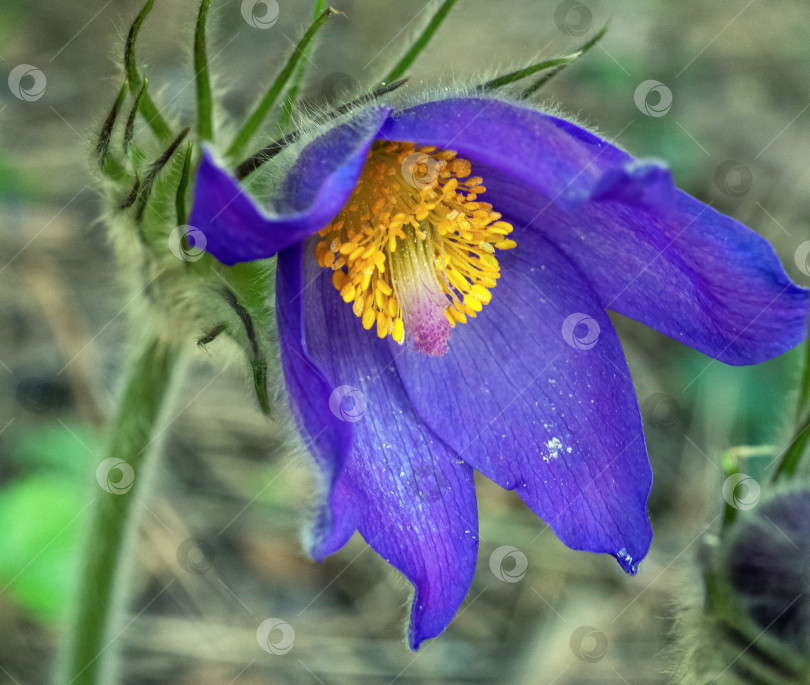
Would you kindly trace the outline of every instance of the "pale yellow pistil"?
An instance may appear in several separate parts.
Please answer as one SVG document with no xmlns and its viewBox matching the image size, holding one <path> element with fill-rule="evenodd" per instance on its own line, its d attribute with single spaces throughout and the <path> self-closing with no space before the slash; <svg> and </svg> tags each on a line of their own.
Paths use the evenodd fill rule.
<svg viewBox="0 0 810 685">
<path fill-rule="evenodd" d="M 417 351 L 436 356 L 445 354 L 452 327 L 476 316 L 489 301 L 500 274 L 496 250 L 515 248 L 515 242 L 507 237 L 513 229 L 490 204 L 476 200 L 485 190 L 482 177 L 471 177 L 471 163 L 450 151 L 427 147 L 415 148 L 414 143 L 375 141 L 354 192 L 342 210 L 322 231 L 314 252 L 319 265 L 333 269 L 332 283 L 368 330 L 375 326 L 380 339 L 389 335 L 400 344 L 409 338 Z"/>
</svg>

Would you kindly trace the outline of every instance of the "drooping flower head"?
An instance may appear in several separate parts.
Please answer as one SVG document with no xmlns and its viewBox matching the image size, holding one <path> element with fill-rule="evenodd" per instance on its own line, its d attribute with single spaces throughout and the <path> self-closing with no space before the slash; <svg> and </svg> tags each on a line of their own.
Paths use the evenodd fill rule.
<svg viewBox="0 0 810 685">
<path fill-rule="evenodd" d="M 494 98 L 475 96 L 431 101 L 401 109 L 375 103 L 320 128 L 298 151 L 271 209 L 260 206 L 207 150 L 198 173 L 190 224 L 205 235 L 207 251 L 226 264 L 278 256 L 276 303 L 284 375 L 298 425 L 318 465 L 325 488 L 323 504 L 311 531 L 310 552 L 317 560 L 338 550 L 355 531 L 416 586 L 409 637 L 412 648 L 445 629 L 468 590 L 477 557 L 477 518 L 472 469 L 513 490 L 572 548 L 612 554 L 626 571 L 634 574 L 652 539 L 645 506 L 652 482 L 639 413 L 627 365 L 606 309 L 634 318 L 725 363 L 746 364 L 767 360 L 797 345 L 804 335 L 809 295 L 789 280 L 770 246 L 753 231 L 676 189 L 661 163 L 640 161 L 572 122 Z"/>
</svg>

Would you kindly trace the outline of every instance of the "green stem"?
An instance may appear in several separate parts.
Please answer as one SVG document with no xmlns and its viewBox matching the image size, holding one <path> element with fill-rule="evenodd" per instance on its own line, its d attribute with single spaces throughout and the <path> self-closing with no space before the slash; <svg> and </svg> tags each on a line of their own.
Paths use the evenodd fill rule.
<svg viewBox="0 0 810 685">
<path fill-rule="evenodd" d="M 125 46 L 124 65 L 126 71 L 131 92 L 138 92 L 141 86 L 142 81 L 137 68 L 134 52 L 138 34 L 143 23 L 153 7 L 154 0 L 147 0 L 131 26 L 128 35 Z M 148 92 L 145 92 L 139 103 L 139 111 L 157 138 L 162 142 L 166 142 L 172 138 L 172 133 L 171 129 L 152 100 Z"/>
<path fill-rule="evenodd" d="M 797 428 L 791 441 L 782 456 L 773 476 L 774 482 L 783 477 L 790 478 L 795 474 L 802 459 L 810 447 L 810 338 L 804 342 L 805 348 L 804 366 L 799 386 L 796 413 L 796 424 Z"/>
<path fill-rule="evenodd" d="M 510 84 L 539 72 L 539 71 L 567 64 L 573 61 L 583 53 L 577 52 L 570 55 L 544 61 L 516 71 L 509 73 L 486 82 L 478 87 L 478 90 L 485 91 L 496 89 Z"/>
<path fill-rule="evenodd" d="M 287 93 L 282 109 L 282 113 L 279 122 L 279 126 L 281 130 L 286 130 L 290 122 L 300 89 L 303 80 L 308 68 L 309 59 L 313 52 L 315 45 L 314 39 L 305 49 L 304 60 L 299 64 Z M 326 0 L 316 0 L 316 4 L 313 17 L 315 21 L 325 9 Z"/>
<path fill-rule="evenodd" d="M 236 136 L 227 151 L 226 156 L 232 159 L 240 156 L 265 119 L 292 76 L 299 62 L 305 54 L 307 46 L 328 17 L 336 12 L 328 7 L 311 25 L 297 45 L 287 63 L 253 111 L 246 122 Z"/>
<path fill-rule="evenodd" d="M 389 83 L 403 76 L 427 45 L 444 20 L 450 12 L 455 4 L 456 0 L 445 0 L 422 33 L 413 45 L 393 68 L 383 80 L 383 83 Z"/>
<path fill-rule="evenodd" d="M 561 65 L 554 69 L 544 74 L 530 86 L 521 93 L 519 97 L 522 99 L 529 97 L 539 90 L 543 86 L 560 72 L 568 63 Z M 609 24 L 608 22 L 590 39 L 586 42 L 578 49 L 578 54 L 583 55 L 593 47 L 606 35 Z"/>
<path fill-rule="evenodd" d="M 810 414 L 800 424 L 790 443 L 782 455 L 773 476 L 774 483 L 781 478 L 790 478 L 796 473 L 798 467 L 810 444 Z"/>
<path fill-rule="evenodd" d="M 797 405 L 796 420 L 798 424 L 806 413 L 810 411 L 810 338 L 804 342 L 805 348 L 804 367 L 800 384 Z"/>
<path fill-rule="evenodd" d="M 194 52 L 194 64 L 197 100 L 197 128 L 199 139 L 203 141 L 213 140 L 212 97 L 211 86 L 206 47 L 206 22 L 211 0 L 201 0 L 195 35 Z"/>
<path fill-rule="evenodd" d="M 103 485 L 96 495 L 92 520 L 86 541 L 75 610 L 72 619 L 70 642 L 59 680 L 60 685 L 100 685 L 111 682 L 103 671 L 105 656 L 115 637 L 111 634 L 117 611 L 118 577 L 126 562 L 126 534 L 136 509 L 134 503 L 142 494 L 142 483 L 146 482 L 146 458 L 153 439 L 156 422 L 163 406 L 178 358 L 177 351 L 152 338 L 140 350 L 131 367 L 118 410 L 105 458 L 125 461 L 134 472 L 134 486 L 121 494 L 108 493 Z M 114 468 L 104 477 L 114 484 Z"/>
</svg>

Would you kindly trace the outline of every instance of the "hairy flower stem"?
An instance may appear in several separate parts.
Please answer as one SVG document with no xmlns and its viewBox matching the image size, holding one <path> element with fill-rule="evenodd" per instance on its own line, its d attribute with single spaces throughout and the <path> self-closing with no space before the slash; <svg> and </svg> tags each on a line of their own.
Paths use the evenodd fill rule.
<svg viewBox="0 0 810 685">
<path fill-rule="evenodd" d="M 57 682 L 61 685 L 99 685 L 110 682 L 107 664 L 116 635 L 112 633 L 121 604 L 120 574 L 128 565 L 128 532 L 136 513 L 135 502 L 143 497 L 148 455 L 155 437 L 155 427 L 177 366 L 178 350 L 152 338 L 143 345 L 131 365 L 111 434 L 105 457 L 124 461 L 133 469 L 135 476 L 134 486 L 120 495 L 105 491 L 103 484 L 95 498 L 93 516 L 85 543 L 80 582 L 70 632 L 70 641 Z"/>
</svg>

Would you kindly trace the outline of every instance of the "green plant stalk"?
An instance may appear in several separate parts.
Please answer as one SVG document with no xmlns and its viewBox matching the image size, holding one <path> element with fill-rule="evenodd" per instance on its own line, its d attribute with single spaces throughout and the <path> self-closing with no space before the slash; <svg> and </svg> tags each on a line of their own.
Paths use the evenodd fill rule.
<svg viewBox="0 0 810 685">
<path fill-rule="evenodd" d="M 773 482 L 785 477 L 790 478 L 795 474 L 802 459 L 805 455 L 810 445 L 810 339 L 806 339 L 805 344 L 804 366 L 799 386 L 796 411 L 796 430 L 790 443 L 783 453 L 773 476 Z"/>
<path fill-rule="evenodd" d="M 304 59 L 299 65 L 296 71 L 282 107 L 282 112 L 279 124 L 280 130 L 286 130 L 290 122 L 292 115 L 292 111 L 295 106 L 302 82 L 307 71 L 309 59 L 314 51 L 315 41 L 313 40 L 306 48 L 304 54 Z M 326 0 L 316 0 L 316 4 L 312 20 L 316 20 L 325 9 Z"/>
<path fill-rule="evenodd" d="M 569 55 L 541 62 L 519 70 L 509 73 L 486 82 L 477 88 L 481 91 L 486 91 L 495 89 L 505 86 L 532 75 L 542 70 L 556 67 L 567 64 L 573 61 L 582 54 L 581 51 Z"/>
<path fill-rule="evenodd" d="M 791 441 L 781 457 L 773 476 L 774 482 L 782 478 L 789 478 L 794 476 L 803 457 L 807 451 L 810 444 L 810 414 L 805 419 L 799 426 Z"/>
<path fill-rule="evenodd" d="M 195 33 L 194 52 L 194 66 L 196 87 L 197 113 L 197 130 L 200 141 L 206 141 L 213 140 L 212 95 L 206 48 L 206 22 L 211 0 L 202 0 L 199 11 Z"/>
<path fill-rule="evenodd" d="M 124 58 L 124 64 L 131 92 L 137 93 L 141 86 L 142 81 L 137 68 L 134 52 L 138 34 L 143 23 L 153 7 L 154 0 L 147 0 L 131 26 L 126 40 Z M 144 92 L 138 107 L 141 114 L 159 141 L 168 142 L 173 136 L 171 129 L 152 100 L 148 92 Z"/>
<path fill-rule="evenodd" d="M 810 339 L 806 339 L 805 344 L 804 366 L 800 383 L 797 404 L 796 418 L 797 424 L 803 419 L 806 413 L 810 412 Z"/>
<path fill-rule="evenodd" d="M 456 0 L 446 0 L 435 14 L 422 33 L 413 45 L 392 69 L 383 80 L 383 83 L 389 83 L 403 76 L 426 46 L 452 9 L 455 4 Z"/>
<path fill-rule="evenodd" d="M 126 565 L 126 534 L 136 510 L 135 502 L 143 495 L 142 483 L 146 482 L 147 458 L 154 435 L 156 423 L 167 395 L 178 360 L 178 351 L 154 339 L 150 339 L 140 350 L 130 368 L 105 456 L 126 461 L 136 474 L 133 488 L 123 494 L 112 494 L 98 487 L 88 537 L 85 544 L 79 585 L 66 654 L 58 680 L 59 685 L 104 685 L 104 661 L 115 638 L 111 633 L 119 607 L 116 600 L 118 579 L 122 568 Z"/>
<path fill-rule="evenodd" d="M 536 81 L 520 94 L 520 99 L 528 98 L 536 92 L 550 80 L 556 76 L 561 70 L 567 66 L 567 62 L 544 74 Z M 587 41 L 578 49 L 578 54 L 583 55 L 593 47 L 606 35 L 609 25 L 609 21 L 591 38 Z"/>
<path fill-rule="evenodd" d="M 311 25 L 297 45 L 294 51 L 284 67 L 253 111 L 228 148 L 226 155 L 231 159 L 241 156 L 245 148 L 256 133 L 292 76 L 308 45 L 322 25 L 335 11 L 328 7 Z"/>
</svg>

